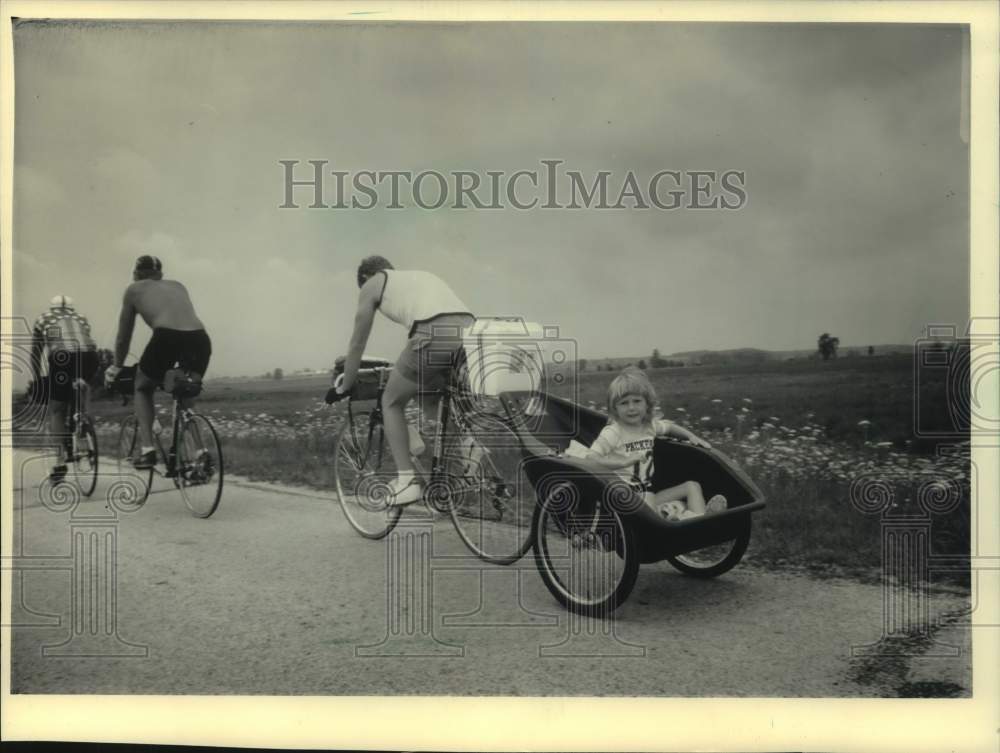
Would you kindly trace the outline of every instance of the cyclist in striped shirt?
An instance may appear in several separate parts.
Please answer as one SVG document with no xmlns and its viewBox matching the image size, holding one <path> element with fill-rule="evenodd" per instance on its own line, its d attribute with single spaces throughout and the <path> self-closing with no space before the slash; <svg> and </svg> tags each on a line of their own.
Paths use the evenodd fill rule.
<svg viewBox="0 0 1000 753">
<path fill-rule="evenodd" d="M 51 439 L 56 440 L 56 462 L 51 471 L 50 478 L 55 484 L 66 476 L 64 427 L 67 403 L 72 399 L 74 381 L 82 380 L 81 393 L 86 411 L 88 391 L 86 383 L 97 371 L 99 364 L 96 344 L 91 335 L 91 328 L 88 320 L 75 310 L 72 299 L 63 295 L 57 295 L 51 301 L 50 308 L 37 319 L 33 327 L 31 356 L 32 372 L 36 378 L 33 389 L 36 399 L 49 400 L 48 425 Z M 47 380 L 42 380 L 42 355 L 47 351 Z M 47 381 L 47 395 L 37 393 Z"/>
</svg>

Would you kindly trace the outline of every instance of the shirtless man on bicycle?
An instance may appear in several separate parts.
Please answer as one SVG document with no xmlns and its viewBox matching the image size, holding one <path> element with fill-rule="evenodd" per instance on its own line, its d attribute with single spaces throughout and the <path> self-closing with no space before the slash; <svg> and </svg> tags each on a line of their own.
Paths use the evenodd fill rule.
<svg viewBox="0 0 1000 753">
<path fill-rule="evenodd" d="M 435 389 L 447 377 L 463 344 L 462 332 L 476 321 L 469 309 L 443 280 L 432 273 L 412 270 L 397 270 L 382 256 L 370 256 L 363 260 L 357 269 L 357 280 L 360 291 L 352 335 L 342 374 L 336 385 L 336 395 L 345 396 L 352 390 L 377 311 L 408 330 L 408 340 L 391 373 L 382 396 L 384 429 L 398 473 L 397 479 L 390 484 L 391 498 L 388 505 L 401 506 L 420 501 L 422 493 L 410 455 L 410 438 L 405 416 L 405 406 L 419 391 Z"/>
<path fill-rule="evenodd" d="M 179 364 L 180 368 L 204 375 L 211 357 L 211 341 L 195 311 L 187 290 L 180 282 L 163 279 L 161 262 L 156 256 L 143 255 L 136 260 L 132 282 L 125 291 L 119 321 L 113 365 L 105 372 L 105 384 L 111 384 L 124 364 L 132 337 L 136 314 L 140 316 L 154 332 L 139 361 L 135 384 L 135 403 L 141 447 L 139 456 L 133 460 L 136 469 L 147 469 L 155 466 L 156 454 L 152 432 L 154 413 L 153 395 L 157 386 L 162 386 L 165 373 Z M 191 398 L 184 398 L 184 406 L 189 408 Z"/>
</svg>

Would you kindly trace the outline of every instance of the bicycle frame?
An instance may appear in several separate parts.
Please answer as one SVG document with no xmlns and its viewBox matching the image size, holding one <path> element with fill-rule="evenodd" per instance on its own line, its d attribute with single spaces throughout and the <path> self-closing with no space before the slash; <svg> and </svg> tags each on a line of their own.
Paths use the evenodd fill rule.
<svg viewBox="0 0 1000 753">
<path fill-rule="evenodd" d="M 86 387 L 86 382 L 79 378 L 73 380 L 72 389 L 72 398 L 67 404 L 64 419 L 64 423 L 69 429 L 79 424 L 80 419 L 88 415 L 84 409 L 83 392 Z"/>
<path fill-rule="evenodd" d="M 187 419 L 187 414 L 193 409 L 180 407 L 180 399 L 175 397 L 172 401 L 172 418 L 171 422 L 172 434 L 170 445 L 165 449 L 159 436 L 155 436 L 156 443 L 166 469 L 165 477 L 172 477 L 176 472 L 176 461 L 179 450 L 179 443 L 183 425 Z"/>
<path fill-rule="evenodd" d="M 435 394 L 439 396 L 437 411 L 437 427 L 433 442 L 429 481 L 433 482 L 441 478 L 445 473 L 444 462 L 444 449 L 447 438 L 447 424 L 453 414 L 452 403 L 456 389 L 451 382 L 438 390 L 429 391 L 423 394 Z M 385 423 L 382 405 L 382 398 L 385 386 L 382 381 L 374 399 L 375 405 L 370 411 L 368 426 L 368 440 L 370 440 L 372 427 Z M 354 432 L 354 422 L 353 399 L 348 399 L 347 404 L 348 422 Z M 465 420 L 460 411 L 455 411 L 456 421 L 464 422 Z M 387 448 L 379 447 L 379 466 L 381 462 L 381 453 L 385 452 Z M 377 368 L 383 375 L 392 369 L 386 368 Z M 354 436 L 355 445 L 359 446 L 358 437 Z M 367 440 L 364 446 L 368 447 Z"/>
<path fill-rule="evenodd" d="M 73 453 L 72 447 L 73 439 L 72 435 L 79 431 L 84 419 L 89 420 L 89 416 L 84 409 L 83 392 L 87 384 L 80 379 L 76 379 L 72 386 L 73 392 L 71 402 L 67 405 L 66 414 L 63 421 L 66 430 L 65 447 L 68 456 Z"/>
</svg>

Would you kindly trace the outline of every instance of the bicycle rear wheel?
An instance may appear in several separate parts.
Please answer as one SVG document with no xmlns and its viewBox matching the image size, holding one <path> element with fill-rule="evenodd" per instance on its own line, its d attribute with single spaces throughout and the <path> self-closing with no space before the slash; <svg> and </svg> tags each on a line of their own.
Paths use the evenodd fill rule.
<svg viewBox="0 0 1000 753">
<path fill-rule="evenodd" d="M 140 507 L 146 500 L 150 492 L 154 472 L 152 468 L 145 470 L 135 468 L 132 462 L 140 447 L 137 418 L 133 415 L 129 415 L 122 423 L 119 435 L 116 456 L 118 478 L 115 483 L 118 495 L 127 500 L 129 506 Z"/>
<path fill-rule="evenodd" d="M 177 442 L 176 473 L 175 480 L 178 484 L 185 503 L 194 516 L 206 519 L 215 512 L 221 500 L 224 474 L 222 449 L 217 435 L 210 421 L 202 415 L 191 412 L 186 414 L 181 423 L 181 433 Z"/>
<path fill-rule="evenodd" d="M 83 496 L 89 497 L 94 491 L 96 487 L 98 474 L 98 443 L 96 433 L 88 417 L 83 416 L 73 431 L 71 441 L 71 458 L 74 468 L 74 478 Z"/>
<path fill-rule="evenodd" d="M 518 561 L 531 547 L 531 525 L 535 504 L 534 490 L 523 469 L 523 455 L 517 435 L 500 416 L 478 415 L 464 426 L 454 426 L 444 460 L 450 496 L 449 512 L 457 533 L 469 549 L 479 558 L 494 564 L 507 565 Z"/>
<path fill-rule="evenodd" d="M 398 473 L 380 420 L 373 420 L 370 412 L 358 412 L 345 417 L 335 442 L 333 472 L 339 503 L 350 525 L 362 536 L 372 539 L 382 539 L 394 528 L 401 514 L 401 507 L 390 508 L 386 505 L 389 495 L 389 485 Z"/>
<path fill-rule="evenodd" d="M 624 602 L 633 589 L 639 571 L 639 557 L 632 530 L 624 524 L 619 514 L 605 501 L 582 497 L 577 486 L 566 482 L 555 487 L 536 511 L 533 521 L 533 537 L 537 567 L 547 588 L 565 608 L 582 615 L 599 618 L 606 617 Z"/>
</svg>

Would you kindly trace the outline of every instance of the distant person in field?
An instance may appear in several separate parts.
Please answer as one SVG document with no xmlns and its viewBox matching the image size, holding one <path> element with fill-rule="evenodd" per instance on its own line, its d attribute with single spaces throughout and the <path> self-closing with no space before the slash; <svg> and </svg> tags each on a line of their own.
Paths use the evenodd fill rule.
<svg viewBox="0 0 1000 753">
<path fill-rule="evenodd" d="M 645 502 L 668 520 L 678 520 L 721 511 L 727 509 L 727 501 L 723 495 L 714 495 L 706 504 L 700 484 L 696 481 L 689 481 L 654 493 L 651 486 L 653 474 L 653 446 L 656 437 L 678 437 L 698 446 L 709 448 L 710 444 L 688 430 L 668 420 L 654 418 L 653 413 L 657 400 L 655 391 L 647 376 L 641 370 L 631 367 L 626 369 L 612 381 L 608 388 L 607 403 L 609 422 L 594 442 L 587 457 L 607 469 L 615 471 L 637 491 L 643 494 Z"/>
<path fill-rule="evenodd" d="M 357 281 L 360 291 L 352 335 L 342 374 L 336 386 L 337 395 L 346 395 L 353 388 L 377 310 L 408 331 L 408 340 L 393 369 L 382 396 L 384 428 L 398 472 L 398 478 L 390 484 L 390 505 L 400 506 L 419 501 L 422 495 L 411 458 L 410 436 L 405 416 L 406 404 L 420 391 L 432 390 L 441 385 L 453 366 L 462 347 L 462 331 L 476 321 L 468 307 L 442 279 L 430 272 L 411 270 L 397 270 L 382 256 L 369 256 L 361 262 L 357 271 Z"/>
<path fill-rule="evenodd" d="M 72 299 L 63 295 L 57 295 L 51 301 L 50 308 L 36 320 L 33 326 L 31 356 L 32 373 L 36 376 L 31 389 L 36 400 L 44 400 L 45 396 L 38 394 L 46 382 L 41 378 L 43 353 L 47 351 L 47 378 L 49 407 L 48 420 L 49 433 L 56 445 L 56 460 L 49 477 L 54 484 L 60 482 L 67 474 L 64 428 L 67 403 L 72 399 L 74 382 L 79 380 L 83 404 L 82 408 L 86 410 L 89 391 L 86 382 L 93 377 L 99 367 L 99 361 L 96 344 L 91 335 L 91 328 L 88 320 L 75 310 Z"/>
<path fill-rule="evenodd" d="M 161 260 L 154 256 L 143 255 L 136 260 L 133 272 L 133 282 L 126 288 L 120 314 L 113 365 L 105 372 L 105 383 L 111 384 L 124 364 L 132 338 L 136 315 L 140 316 L 154 332 L 139 361 L 135 384 L 135 406 L 141 445 L 139 454 L 134 460 L 134 466 L 140 470 L 155 466 L 156 455 L 152 433 L 154 414 L 153 394 L 157 386 L 162 386 L 165 373 L 176 366 L 204 376 L 211 356 L 211 341 L 195 311 L 187 290 L 180 282 L 163 279 Z M 193 403 L 193 398 L 184 398 L 182 405 L 189 408 Z"/>
</svg>

